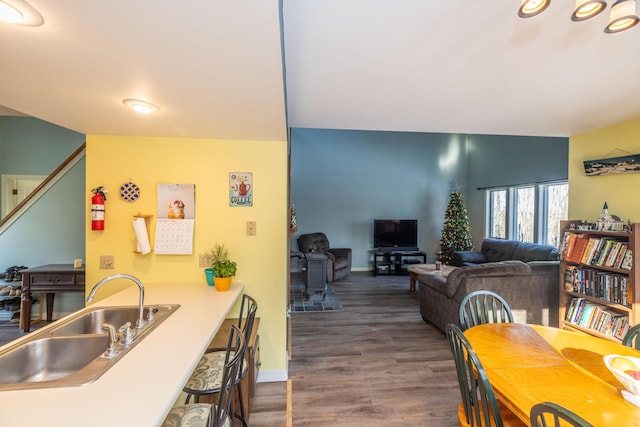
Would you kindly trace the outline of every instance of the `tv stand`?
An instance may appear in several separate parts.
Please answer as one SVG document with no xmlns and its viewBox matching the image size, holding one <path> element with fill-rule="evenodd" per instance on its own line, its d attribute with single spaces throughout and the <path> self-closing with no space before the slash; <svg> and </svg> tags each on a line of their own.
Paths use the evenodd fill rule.
<svg viewBox="0 0 640 427">
<path fill-rule="evenodd" d="M 409 275 L 408 266 L 415 264 L 426 264 L 426 260 L 427 256 L 426 252 L 417 250 L 415 251 L 393 251 L 375 250 L 373 254 L 373 276 L 382 275 Z"/>
</svg>

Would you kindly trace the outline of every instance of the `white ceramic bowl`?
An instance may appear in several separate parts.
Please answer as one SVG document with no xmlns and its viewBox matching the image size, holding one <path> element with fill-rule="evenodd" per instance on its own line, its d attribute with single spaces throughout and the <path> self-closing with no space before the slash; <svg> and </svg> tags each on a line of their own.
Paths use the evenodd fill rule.
<svg viewBox="0 0 640 427">
<path fill-rule="evenodd" d="M 604 362 L 607 367 L 613 374 L 624 386 L 629 392 L 637 396 L 640 396 L 640 380 L 635 379 L 626 373 L 612 366 L 611 365 L 611 360 L 617 357 L 623 358 L 628 360 L 636 366 L 638 371 L 640 371 L 640 358 L 633 357 L 627 356 L 623 356 L 614 354 L 604 356 Z"/>
</svg>

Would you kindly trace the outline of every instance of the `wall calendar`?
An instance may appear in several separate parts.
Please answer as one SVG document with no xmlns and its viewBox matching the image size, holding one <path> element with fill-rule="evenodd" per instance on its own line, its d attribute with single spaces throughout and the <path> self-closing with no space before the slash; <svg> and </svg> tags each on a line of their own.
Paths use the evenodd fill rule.
<svg viewBox="0 0 640 427">
<path fill-rule="evenodd" d="M 193 238 L 195 215 L 195 184 L 158 184 L 158 218 L 156 225 L 155 245 L 154 250 L 156 254 L 193 254 Z"/>
</svg>

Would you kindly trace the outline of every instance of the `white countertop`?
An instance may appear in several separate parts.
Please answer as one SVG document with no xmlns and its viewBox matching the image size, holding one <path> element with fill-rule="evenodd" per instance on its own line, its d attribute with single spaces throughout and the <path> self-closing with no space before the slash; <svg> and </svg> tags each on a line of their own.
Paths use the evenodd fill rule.
<svg viewBox="0 0 640 427">
<path fill-rule="evenodd" d="M 69 427 L 82 426 L 154 427 L 159 426 L 176 400 L 189 376 L 242 291 L 243 285 L 235 281 L 228 292 L 219 292 L 203 283 L 145 284 L 145 305 L 158 304 L 181 304 L 180 308 L 149 334 L 94 383 L 77 387 L 38 389 L 0 392 L 0 425 L 53 426 Z M 112 296 L 96 302 L 93 306 L 138 305 L 138 287 L 132 286 Z"/>
</svg>

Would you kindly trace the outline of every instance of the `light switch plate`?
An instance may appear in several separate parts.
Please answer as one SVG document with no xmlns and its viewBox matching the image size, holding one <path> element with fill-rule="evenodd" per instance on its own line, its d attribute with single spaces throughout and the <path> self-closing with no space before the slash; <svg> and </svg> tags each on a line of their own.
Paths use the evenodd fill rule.
<svg viewBox="0 0 640 427">
<path fill-rule="evenodd" d="M 114 269 L 114 256 L 110 255 L 104 255 L 100 256 L 100 269 Z"/>
<path fill-rule="evenodd" d="M 206 254 L 200 254 L 199 257 L 199 267 L 204 267 L 202 268 L 210 267 L 211 265 L 211 257 Z"/>
<path fill-rule="evenodd" d="M 256 222 L 254 221 L 248 221 L 247 224 L 247 235 L 250 236 L 255 236 L 256 234 Z"/>
</svg>

